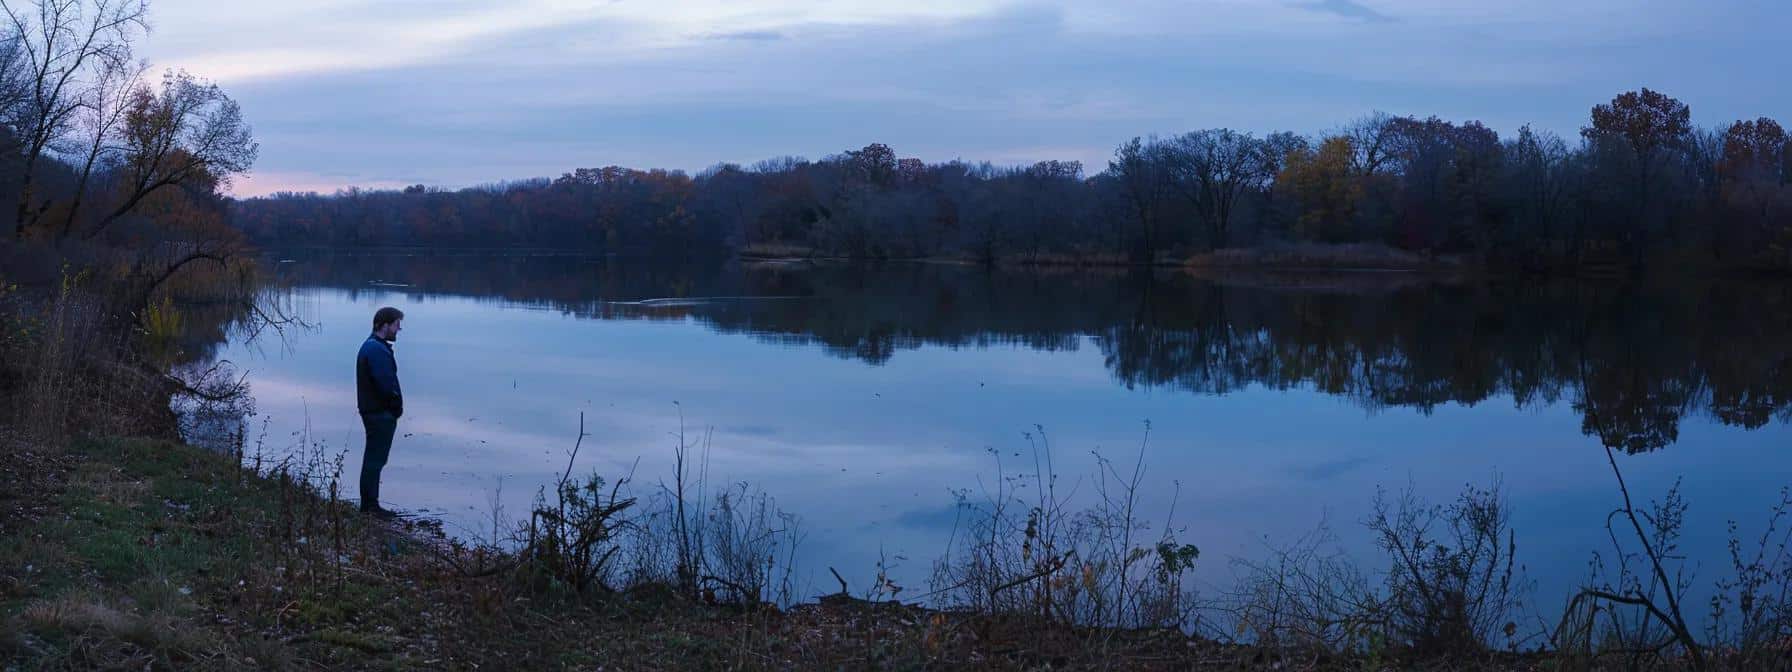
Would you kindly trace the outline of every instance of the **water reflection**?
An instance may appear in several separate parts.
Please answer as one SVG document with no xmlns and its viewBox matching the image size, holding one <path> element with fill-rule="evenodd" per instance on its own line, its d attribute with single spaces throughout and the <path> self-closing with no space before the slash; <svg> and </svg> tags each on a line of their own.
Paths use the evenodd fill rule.
<svg viewBox="0 0 1792 672">
<path fill-rule="evenodd" d="M 1365 409 L 1412 408 L 1426 414 L 1444 404 L 1513 403 L 1522 410 L 1570 401 L 1585 434 L 1634 454 L 1675 444 L 1682 420 L 1697 412 L 1725 425 L 1754 429 L 1792 416 L 1792 286 L 1782 283 L 1707 281 L 1654 285 L 1506 282 L 1441 282 L 1380 274 L 1202 279 L 1179 272 L 1035 272 L 933 264 L 679 264 L 543 255 L 311 253 L 277 266 L 284 278 L 298 285 L 423 296 L 450 295 L 542 308 L 591 319 L 692 320 L 712 330 L 788 345 L 816 346 L 835 356 L 879 366 L 923 345 L 963 348 L 1009 345 L 1054 352 L 1097 347 L 1114 381 L 1129 388 L 1167 388 L 1200 394 L 1228 394 L 1254 385 L 1276 390 L 1306 388 L 1343 398 Z"/>
</svg>

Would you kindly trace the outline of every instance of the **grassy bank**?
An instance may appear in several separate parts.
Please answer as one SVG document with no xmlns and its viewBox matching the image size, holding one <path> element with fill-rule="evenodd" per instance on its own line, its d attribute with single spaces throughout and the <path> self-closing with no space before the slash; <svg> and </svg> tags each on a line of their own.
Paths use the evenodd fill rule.
<svg viewBox="0 0 1792 672">
<path fill-rule="evenodd" d="M 331 486 L 311 487 L 287 469 L 257 476 L 221 454 L 169 442 L 133 439 L 80 440 L 66 450 L 44 450 L 13 440 L 0 457 L 9 484 L 0 521 L 6 538 L 25 542 L 0 545 L 0 656 L 19 669 L 335 669 L 962 668 L 1247 666 L 1262 659 L 1244 648 L 1219 646 L 1172 631 L 1076 629 L 1019 618 L 949 614 L 837 596 L 783 610 L 708 603 L 641 586 L 624 593 L 580 593 L 520 571 L 501 558 L 448 541 L 426 525 L 374 523 L 330 496 Z"/>
<path fill-rule="evenodd" d="M 693 596 L 665 583 L 637 582 L 620 589 L 580 590 L 534 555 L 463 545 L 426 521 L 384 523 L 358 514 L 338 498 L 340 459 L 287 461 L 258 474 L 227 455 L 171 442 L 142 439 L 80 440 L 63 449 L 45 449 L 9 437 L 0 451 L 0 471 L 9 486 L 0 497 L 0 538 L 0 579 L 0 669 L 1251 669 L 1326 670 L 1441 669 L 1696 669 L 1694 660 L 1659 649 L 1640 654 L 1597 623 L 1564 616 L 1563 627 L 1591 640 L 1578 644 L 1556 632 L 1562 649 L 1486 648 L 1474 641 L 1417 638 L 1398 647 L 1378 633 L 1426 623 L 1438 634 L 1470 633 L 1438 618 L 1413 590 L 1444 590 L 1467 598 L 1464 626 L 1496 628 L 1507 616 L 1503 515 L 1492 491 L 1471 490 L 1453 507 L 1430 508 L 1392 501 L 1369 523 L 1391 546 L 1425 548 L 1422 562 L 1393 571 L 1385 598 L 1315 539 L 1281 550 L 1259 563 L 1240 563 L 1242 584 L 1203 608 L 1234 614 L 1229 637 L 1205 629 L 1075 627 L 1044 612 L 1071 605 L 1077 582 L 1006 580 L 984 593 L 995 603 L 945 611 L 834 594 L 780 608 L 703 591 Z M 1745 646 L 1711 644 L 1704 669 L 1782 669 L 1792 663 L 1782 621 L 1757 619 Z M 1047 557 L 1064 539 L 1049 507 L 1030 514 L 1023 548 Z M 1429 527 L 1465 525 L 1477 530 L 1445 547 L 1426 540 Z M 987 558 L 962 568 L 998 571 L 1006 542 L 974 548 Z M 1781 574 L 1756 574 L 1747 593 L 1782 591 Z M 1783 618 L 1783 594 L 1752 606 L 1762 618 Z M 971 536 L 1006 534 L 973 525 Z"/>
</svg>

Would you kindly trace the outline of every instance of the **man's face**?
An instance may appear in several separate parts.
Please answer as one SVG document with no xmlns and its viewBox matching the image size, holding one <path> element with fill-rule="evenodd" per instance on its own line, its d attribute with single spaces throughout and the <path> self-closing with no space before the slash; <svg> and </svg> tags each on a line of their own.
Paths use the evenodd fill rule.
<svg viewBox="0 0 1792 672">
<path fill-rule="evenodd" d="M 402 320 L 398 320 L 383 326 L 379 335 L 383 339 L 389 341 L 395 341 L 402 328 Z"/>
</svg>

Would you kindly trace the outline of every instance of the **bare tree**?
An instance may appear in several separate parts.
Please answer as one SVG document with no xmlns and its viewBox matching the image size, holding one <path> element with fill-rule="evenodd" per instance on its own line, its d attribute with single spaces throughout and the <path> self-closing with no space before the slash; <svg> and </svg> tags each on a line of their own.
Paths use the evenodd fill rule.
<svg viewBox="0 0 1792 672">
<path fill-rule="evenodd" d="M 117 162 L 121 149 L 118 139 L 132 106 L 133 99 L 142 85 L 141 78 L 147 66 L 126 60 L 101 63 L 95 70 L 95 77 L 91 85 L 83 94 L 85 101 L 75 116 L 75 137 L 69 138 L 67 155 L 76 162 L 76 183 L 70 202 L 64 210 L 59 236 L 67 236 L 74 231 L 82 203 L 96 170 L 104 170 Z"/>
<path fill-rule="evenodd" d="M 1536 131 L 1528 124 L 1520 128 L 1518 136 L 1507 149 L 1509 192 L 1512 196 L 1517 214 L 1532 233 L 1552 240 L 1555 236 L 1554 225 L 1565 204 L 1567 179 L 1564 174 L 1571 154 L 1565 142 L 1553 133 Z"/>
<path fill-rule="evenodd" d="M 1139 257 L 1146 261 L 1153 260 L 1163 243 L 1161 231 L 1166 214 L 1166 201 L 1171 198 L 1172 178 L 1166 164 L 1162 143 L 1154 137 L 1146 141 L 1136 137 L 1117 148 L 1113 159 L 1109 162 L 1108 173 L 1114 177 L 1126 204 L 1139 226 Z"/>
<path fill-rule="evenodd" d="M 1273 164 L 1262 141 L 1249 134 L 1226 129 L 1213 129 L 1188 133 L 1170 141 L 1171 163 L 1178 188 L 1196 209 L 1207 226 L 1209 244 L 1216 249 L 1225 247 L 1229 241 L 1232 216 L 1239 201 L 1249 192 L 1266 188 L 1273 175 Z"/>
<path fill-rule="evenodd" d="M 1384 112 L 1378 111 L 1351 124 L 1342 134 L 1351 139 L 1355 154 L 1352 166 L 1359 175 L 1372 175 L 1382 172 L 1387 168 L 1393 154 L 1394 117 Z"/>
<path fill-rule="evenodd" d="M 26 76 L 27 68 L 26 64 L 27 56 L 25 40 L 11 26 L 0 26 L 0 120 L 12 121 L 11 116 L 26 99 L 30 92 Z M 3 140 L 7 151 L 19 151 L 18 139 L 9 133 Z"/>
<path fill-rule="evenodd" d="M 6 14 L 8 38 L 17 44 L 20 92 L 3 112 L 19 137 L 23 168 L 15 218 L 14 237 L 19 237 L 47 211 L 49 203 L 35 203 L 34 189 L 37 165 L 46 153 L 53 153 L 76 125 L 78 116 L 93 103 L 92 86 L 106 78 L 103 73 L 129 68 L 132 42 L 147 30 L 147 0 L 35 0 L 22 7 L 0 0 L 0 9 Z"/>
</svg>

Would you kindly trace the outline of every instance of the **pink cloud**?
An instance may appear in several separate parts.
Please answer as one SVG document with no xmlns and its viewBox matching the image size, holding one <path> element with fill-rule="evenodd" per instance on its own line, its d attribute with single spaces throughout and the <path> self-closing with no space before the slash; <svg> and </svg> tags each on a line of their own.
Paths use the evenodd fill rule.
<svg viewBox="0 0 1792 672">
<path fill-rule="evenodd" d="M 234 179 L 229 191 L 232 196 L 239 198 L 251 198 L 284 191 L 297 192 L 315 192 L 327 194 L 353 186 L 365 189 L 397 189 L 408 185 L 400 181 L 385 179 L 368 179 L 353 175 L 328 175 L 305 172 L 258 171 Z"/>
</svg>

